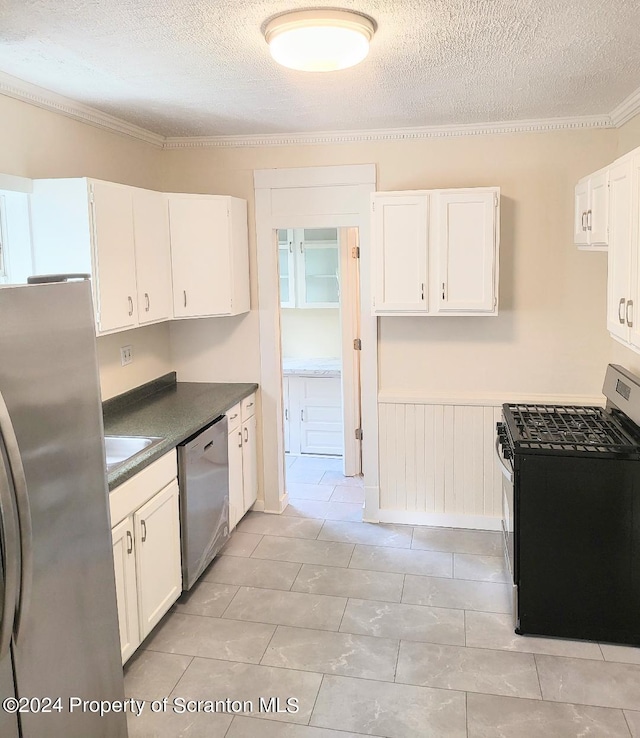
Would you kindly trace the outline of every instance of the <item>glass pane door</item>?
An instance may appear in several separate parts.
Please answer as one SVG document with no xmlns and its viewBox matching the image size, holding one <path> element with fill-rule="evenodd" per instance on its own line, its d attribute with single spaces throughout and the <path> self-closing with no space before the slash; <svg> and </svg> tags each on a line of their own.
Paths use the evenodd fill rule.
<svg viewBox="0 0 640 738">
<path fill-rule="evenodd" d="M 339 253 L 337 229 L 332 229 L 304 229 L 304 240 L 302 245 L 304 301 L 304 307 L 339 307 Z"/>
</svg>

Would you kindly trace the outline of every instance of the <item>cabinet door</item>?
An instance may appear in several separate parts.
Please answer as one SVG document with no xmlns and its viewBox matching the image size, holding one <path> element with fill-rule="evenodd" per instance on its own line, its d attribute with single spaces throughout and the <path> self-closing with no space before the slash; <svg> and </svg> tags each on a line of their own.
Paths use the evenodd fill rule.
<svg viewBox="0 0 640 738">
<path fill-rule="evenodd" d="M 372 200 L 373 214 L 373 231 L 372 235 L 374 280 L 374 314 L 409 313 L 423 314 L 427 312 L 427 290 L 428 237 L 427 233 L 428 195 L 403 196 L 375 195 Z"/>
<path fill-rule="evenodd" d="M 278 229 L 278 236 L 279 277 L 280 281 L 280 293 L 281 307 L 290 308 L 296 307 L 295 259 L 294 254 L 294 238 L 292 229 Z"/>
<path fill-rule="evenodd" d="M 579 181 L 575 188 L 574 201 L 574 245 L 587 245 L 589 242 L 587 227 L 587 213 L 589 206 L 589 190 L 588 179 Z"/>
<path fill-rule="evenodd" d="M 226 198 L 199 196 L 170 196 L 169 202 L 174 314 L 175 318 L 221 315 L 230 314 L 232 285 L 230 249 L 229 210 Z"/>
<path fill-rule="evenodd" d="M 172 315 L 171 256 L 170 250 L 168 208 L 167 197 L 162 193 L 133 189 L 133 205 L 135 244 L 135 252 L 139 323 L 144 324 L 170 319 Z"/>
<path fill-rule="evenodd" d="M 611 167 L 609 174 L 609 223 L 607 327 L 611 334 L 628 342 L 629 330 L 627 321 L 628 309 L 627 303 L 630 298 L 630 280 L 632 229 L 632 161 L 627 159 Z"/>
<path fill-rule="evenodd" d="M 298 308 L 332 308 L 339 307 L 340 301 L 340 258 L 337 228 L 296 229 L 296 257 L 298 264 L 297 276 L 298 290 Z"/>
<path fill-rule="evenodd" d="M 496 252 L 496 231 L 497 193 L 482 191 L 477 193 L 461 192 L 443 192 L 436 195 L 435 214 L 437 252 L 436 259 L 437 281 L 434 285 L 437 312 L 449 314 L 462 313 L 493 313 L 496 306 L 495 294 Z"/>
<path fill-rule="evenodd" d="M 125 186 L 96 181 L 89 183 L 93 229 L 93 245 L 96 268 L 94 277 L 97 303 L 98 329 L 100 333 L 135 327 L 137 323 L 137 310 L 132 189 Z"/>
<path fill-rule="evenodd" d="M 179 596 L 182 592 L 178 485 L 174 480 L 138 510 L 134 515 L 136 555 L 136 566 L 138 586 L 138 604 L 141 638 L 145 638 Z"/>
<path fill-rule="evenodd" d="M 586 220 L 589 242 L 591 246 L 606 246 L 608 243 L 608 206 L 609 202 L 608 171 L 604 171 L 591 177 L 589 181 L 589 207 Z"/>
<path fill-rule="evenodd" d="M 632 162 L 632 215 L 631 226 L 632 230 L 631 243 L 631 295 L 632 303 L 626 316 L 629 320 L 628 325 L 630 342 L 636 349 L 640 349 L 640 325 L 638 309 L 640 305 L 640 153 L 634 156 Z"/>
<path fill-rule="evenodd" d="M 122 661 L 123 665 L 137 648 L 141 640 L 139 634 L 136 576 L 133 523 L 132 517 L 128 517 L 112 529 L 112 536 L 116 589 L 117 604 Z"/>
<path fill-rule="evenodd" d="M 338 455 L 343 454 L 343 427 L 341 389 L 341 382 L 339 378 L 299 377 L 298 382 L 300 417 L 300 453 Z"/>
<path fill-rule="evenodd" d="M 243 441 L 242 426 L 238 425 L 234 430 L 229 433 L 228 440 L 229 484 L 229 519 L 230 531 L 234 528 L 243 515 L 244 511 L 243 470 Z"/>
<path fill-rule="evenodd" d="M 242 441 L 243 445 L 242 452 L 243 488 L 243 514 L 253 505 L 257 498 L 257 448 L 256 443 L 257 425 L 256 416 L 254 415 L 243 424 L 242 433 Z"/>
</svg>

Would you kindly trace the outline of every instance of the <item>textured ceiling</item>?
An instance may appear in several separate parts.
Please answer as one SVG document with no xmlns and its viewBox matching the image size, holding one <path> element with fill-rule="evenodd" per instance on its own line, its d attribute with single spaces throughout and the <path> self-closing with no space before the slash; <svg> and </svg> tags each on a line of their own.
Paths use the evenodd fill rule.
<svg viewBox="0 0 640 738">
<path fill-rule="evenodd" d="M 301 0 L 225 0 L 0 0 L 0 70 L 166 136 L 201 136 L 389 128 L 607 114 L 640 85 L 640 1 L 634 0 L 345 0 L 335 4 L 371 15 L 379 25 L 368 58 L 359 67 L 328 74 L 308 74 L 280 68 L 270 57 L 260 29 L 266 19 L 285 10 L 314 6 Z"/>
</svg>

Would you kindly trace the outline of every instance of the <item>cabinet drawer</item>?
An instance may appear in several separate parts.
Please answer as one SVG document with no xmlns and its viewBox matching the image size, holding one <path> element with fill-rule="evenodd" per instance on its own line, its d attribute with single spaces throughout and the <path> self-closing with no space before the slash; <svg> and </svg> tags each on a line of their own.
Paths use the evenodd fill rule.
<svg viewBox="0 0 640 738">
<path fill-rule="evenodd" d="M 236 429 L 241 423 L 241 403 L 237 403 L 225 413 L 228 421 L 228 432 L 230 433 Z"/>
<path fill-rule="evenodd" d="M 176 451 L 172 450 L 112 491 L 109 496 L 111 519 L 111 526 L 115 527 L 118 523 L 131 514 L 161 489 L 168 485 L 171 481 L 177 477 L 177 458 Z"/>
<path fill-rule="evenodd" d="M 242 400 L 241 418 L 243 423 L 255 414 L 256 394 L 254 393 Z"/>
</svg>

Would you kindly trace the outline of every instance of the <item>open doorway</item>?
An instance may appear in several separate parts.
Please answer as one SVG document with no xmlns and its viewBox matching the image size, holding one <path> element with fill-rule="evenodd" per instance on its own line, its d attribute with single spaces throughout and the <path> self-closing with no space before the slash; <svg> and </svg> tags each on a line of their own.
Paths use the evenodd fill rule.
<svg viewBox="0 0 640 738">
<path fill-rule="evenodd" d="M 359 259 L 358 232 L 356 228 L 323 227 L 319 228 L 287 228 L 277 230 L 280 289 L 280 324 L 283 383 L 283 416 L 286 488 L 289 494 L 288 514 L 320 517 L 339 520 L 361 520 L 364 492 L 361 474 L 359 295 Z"/>
</svg>

